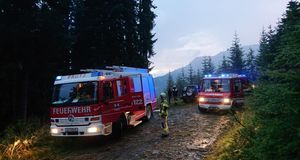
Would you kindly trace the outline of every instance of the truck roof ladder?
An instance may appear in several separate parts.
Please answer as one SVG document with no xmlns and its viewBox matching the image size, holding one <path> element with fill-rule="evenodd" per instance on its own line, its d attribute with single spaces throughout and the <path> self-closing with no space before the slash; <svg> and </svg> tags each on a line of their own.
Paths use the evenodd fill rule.
<svg viewBox="0 0 300 160">
<path fill-rule="evenodd" d="M 116 72 L 129 72 L 144 73 L 148 73 L 148 69 L 138 68 L 131 67 L 121 66 L 108 66 L 105 68 L 110 69 L 111 69 Z"/>
</svg>

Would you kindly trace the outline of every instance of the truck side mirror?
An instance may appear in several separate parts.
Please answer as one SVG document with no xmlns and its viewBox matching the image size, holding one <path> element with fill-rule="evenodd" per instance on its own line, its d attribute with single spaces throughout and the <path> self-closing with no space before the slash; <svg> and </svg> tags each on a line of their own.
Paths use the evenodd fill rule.
<svg viewBox="0 0 300 160">
<path fill-rule="evenodd" d="M 249 88 L 245 89 L 243 89 L 244 95 L 247 96 L 252 95 L 252 90 Z"/>
</svg>

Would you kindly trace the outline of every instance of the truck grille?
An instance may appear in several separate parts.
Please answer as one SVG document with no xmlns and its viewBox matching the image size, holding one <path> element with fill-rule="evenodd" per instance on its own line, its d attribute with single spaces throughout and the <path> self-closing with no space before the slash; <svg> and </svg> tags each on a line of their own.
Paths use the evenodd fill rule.
<svg viewBox="0 0 300 160">
<path fill-rule="evenodd" d="M 208 103 L 209 102 L 212 102 L 217 103 L 218 102 L 222 102 L 222 98 L 207 98 Z"/>
<path fill-rule="evenodd" d="M 89 125 L 89 123 L 88 119 L 87 119 L 83 117 L 84 118 L 74 118 L 74 120 L 72 121 L 68 120 L 67 118 L 59 119 L 57 123 L 55 123 L 59 126 L 64 126 L 79 125 Z"/>
</svg>

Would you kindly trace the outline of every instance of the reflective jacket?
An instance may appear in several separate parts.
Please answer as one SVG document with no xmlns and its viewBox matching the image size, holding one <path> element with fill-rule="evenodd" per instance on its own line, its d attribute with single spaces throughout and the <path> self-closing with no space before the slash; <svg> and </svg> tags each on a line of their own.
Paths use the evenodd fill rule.
<svg viewBox="0 0 300 160">
<path fill-rule="evenodd" d="M 166 100 L 162 100 L 164 101 L 161 101 L 160 106 L 160 111 L 159 115 L 162 117 L 164 117 L 168 116 L 168 110 L 169 106 L 167 101 Z"/>
</svg>

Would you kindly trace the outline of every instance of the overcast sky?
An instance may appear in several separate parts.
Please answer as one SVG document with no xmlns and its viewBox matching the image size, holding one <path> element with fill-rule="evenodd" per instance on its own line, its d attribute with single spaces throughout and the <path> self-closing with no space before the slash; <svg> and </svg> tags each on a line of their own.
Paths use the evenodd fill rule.
<svg viewBox="0 0 300 160">
<path fill-rule="evenodd" d="M 270 25 L 275 26 L 284 12 L 287 4 L 289 0 L 154 0 L 154 4 L 158 7 L 154 10 L 157 15 L 155 21 L 156 25 L 154 31 L 158 40 L 155 44 L 154 49 L 157 54 L 153 57 L 151 59 L 155 68 L 152 73 L 156 76 L 162 75 L 168 72 L 186 65 L 193 59 L 198 56 L 213 55 L 225 50 L 230 47 L 233 39 L 234 31 L 238 33 L 242 45 L 258 44 L 261 32 L 263 27 L 267 28 Z"/>
</svg>

